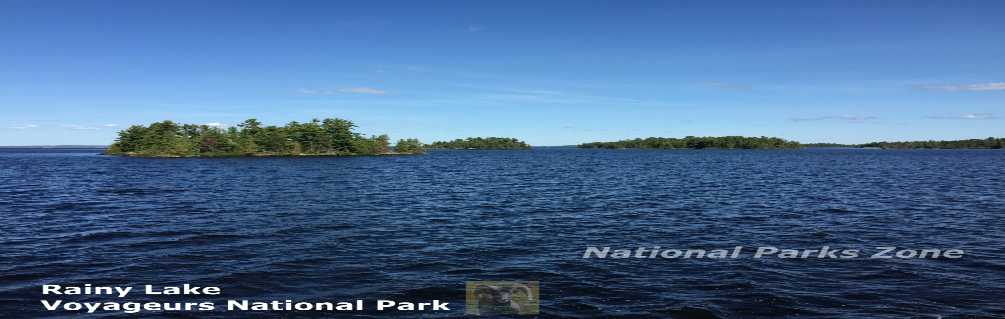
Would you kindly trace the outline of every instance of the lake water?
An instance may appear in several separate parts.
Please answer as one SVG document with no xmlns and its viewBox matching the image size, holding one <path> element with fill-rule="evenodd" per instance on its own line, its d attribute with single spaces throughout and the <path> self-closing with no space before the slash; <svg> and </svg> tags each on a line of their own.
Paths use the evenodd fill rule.
<svg viewBox="0 0 1005 319">
<path fill-rule="evenodd" d="M 773 151 L 689 150 L 588 150 L 559 148 L 524 151 L 436 151 L 424 156 L 305 158 L 147 159 L 98 156 L 95 150 L 0 149 L 0 297 L 6 317 L 64 316 L 71 312 L 45 312 L 40 304 L 42 284 L 145 285 L 205 285 L 222 287 L 224 299 L 290 299 L 311 301 L 392 298 L 418 301 L 436 299 L 452 302 L 451 312 L 421 313 L 428 317 L 463 317 L 466 280 L 539 280 L 542 317 L 804 318 L 1005 317 L 1005 151 L 975 150 L 894 151 L 849 149 Z M 734 259 L 583 259 L 587 246 L 705 248 L 759 247 L 810 249 L 825 246 L 871 250 L 876 247 L 963 249 L 966 255 L 956 259 L 794 259 L 741 257 Z M 328 316 L 333 313 L 238 314 L 243 317 Z M 224 317 L 235 313 L 171 313 L 171 317 Z M 417 314 L 362 312 L 353 315 L 413 317 Z M 64 297 L 71 301 L 106 301 L 115 297 Z M 121 313 L 101 312 L 92 316 L 126 317 Z M 157 301 L 206 299 L 161 297 Z"/>
</svg>

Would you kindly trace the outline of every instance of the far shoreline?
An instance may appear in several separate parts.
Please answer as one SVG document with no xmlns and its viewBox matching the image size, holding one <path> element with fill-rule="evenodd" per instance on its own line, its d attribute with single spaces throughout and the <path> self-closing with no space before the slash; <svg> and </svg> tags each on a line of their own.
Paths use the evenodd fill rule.
<svg viewBox="0 0 1005 319">
<path fill-rule="evenodd" d="M 526 151 L 538 149 L 567 149 L 590 150 L 657 150 L 661 151 L 684 150 L 698 151 L 703 150 L 890 150 L 913 151 L 937 150 L 1005 150 L 998 148 L 899 148 L 863 147 L 805 147 L 793 149 L 771 149 L 707 148 L 698 149 L 688 148 L 669 148 L 665 149 L 651 148 L 579 148 L 574 145 L 564 145 L 560 146 L 532 146 L 528 149 L 459 149 L 437 148 L 427 148 L 426 151 L 436 152 L 441 151 Z M 99 155 L 126 157 L 174 157 L 178 158 L 195 157 L 341 157 L 394 155 L 420 155 L 422 154 L 402 153 L 368 154 L 345 155 L 329 154 L 298 154 L 250 155 L 188 156 L 157 156 L 110 154 L 101 151 Z M 0 149 L 34 149 L 57 150 L 92 150 L 105 151 L 109 146 L 74 146 L 52 145 L 3 145 Z"/>
</svg>

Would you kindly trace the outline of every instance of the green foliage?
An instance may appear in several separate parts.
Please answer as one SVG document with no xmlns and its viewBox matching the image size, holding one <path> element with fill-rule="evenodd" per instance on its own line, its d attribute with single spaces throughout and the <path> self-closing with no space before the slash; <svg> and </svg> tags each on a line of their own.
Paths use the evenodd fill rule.
<svg viewBox="0 0 1005 319">
<path fill-rule="evenodd" d="M 188 139 L 182 126 L 170 121 L 155 122 L 147 127 L 138 125 L 131 126 L 125 130 L 119 132 L 119 137 L 116 143 L 109 147 L 106 153 L 113 154 L 126 154 L 149 155 L 159 154 L 166 156 L 181 156 L 190 152 L 194 145 L 192 140 Z"/>
<path fill-rule="evenodd" d="M 353 141 L 359 137 L 352 131 L 355 126 L 351 121 L 342 119 L 325 119 L 322 123 L 322 127 L 329 136 L 331 136 L 331 147 L 336 150 L 342 152 L 352 152 Z"/>
<path fill-rule="evenodd" d="M 367 138 L 353 131 L 355 124 L 347 120 L 334 118 L 321 120 L 315 119 L 305 123 L 291 122 L 284 126 L 264 126 L 257 119 L 249 119 L 237 125 L 226 129 L 204 125 L 180 124 L 169 121 L 156 122 L 147 126 L 135 125 L 119 132 L 117 140 L 106 150 L 105 154 L 164 157 L 199 156 L 258 156 L 281 155 L 373 155 L 389 153 L 389 138 L 386 134 Z"/>
<path fill-rule="evenodd" d="M 690 136 L 683 138 L 666 138 L 658 137 L 640 138 L 610 142 L 596 142 L 580 144 L 578 148 L 595 148 L 618 149 L 631 148 L 654 149 L 702 149 L 706 148 L 729 149 L 792 149 L 801 147 L 800 143 L 779 138 L 769 137 L 751 137 L 735 136 L 713 137 L 699 137 Z"/>
<path fill-rule="evenodd" d="M 851 148 L 858 147 L 857 145 L 851 144 L 829 143 L 803 143 L 802 146 L 806 148 Z"/>
<path fill-rule="evenodd" d="M 514 138 L 492 137 L 471 137 L 464 139 L 456 139 L 452 141 L 437 141 L 429 145 L 429 148 L 446 149 L 529 149 L 531 146 L 524 142 Z"/>
<path fill-rule="evenodd" d="M 353 140 L 352 148 L 356 154 L 365 155 L 374 155 L 388 153 L 389 151 L 389 137 L 386 135 L 381 135 L 379 136 L 373 136 L 369 138 L 357 138 Z"/>
<path fill-rule="evenodd" d="M 852 144 L 818 143 L 803 144 L 778 138 L 766 137 L 749 137 L 735 136 L 713 137 L 697 137 L 689 136 L 684 138 L 668 138 L 652 137 L 643 139 L 639 138 L 612 142 L 596 142 L 580 144 L 579 148 L 605 148 L 612 149 L 633 148 L 656 149 L 696 149 L 709 148 L 732 149 L 766 149 L 816 147 L 869 147 L 889 149 L 1000 149 L 1005 148 L 1005 138 L 970 139 L 966 140 L 938 141 L 875 142 L 863 144 Z"/>
<path fill-rule="evenodd" d="M 395 148 L 395 152 L 399 153 L 408 154 L 421 154 L 425 152 L 423 144 L 419 140 L 415 139 L 402 139 L 397 142 Z"/>
<path fill-rule="evenodd" d="M 989 137 L 986 139 L 972 139 L 962 140 L 940 141 L 915 141 L 893 142 L 875 142 L 858 145 L 861 147 L 874 147 L 888 149 L 1001 149 L 1005 148 L 1005 138 L 999 138 Z"/>
</svg>

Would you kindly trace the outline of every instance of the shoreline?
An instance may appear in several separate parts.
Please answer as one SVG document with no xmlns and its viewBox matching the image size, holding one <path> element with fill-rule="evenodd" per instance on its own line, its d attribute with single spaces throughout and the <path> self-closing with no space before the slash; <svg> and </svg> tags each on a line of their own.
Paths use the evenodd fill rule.
<svg viewBox="0 0 1005 319">
<path fill-rule="evenodd" d="M 380 156 L 398 156 L 423 155 L 423 153 L 408 153 L 390 152 L 375 154 L 235 154 L 213 155 L 151 155 L 129 154 L 111 154 L 103 152 L 98 155 L 106 156 L 140 158 L 265 158 L 288 157 L 357 157 Z"/>
</svg>

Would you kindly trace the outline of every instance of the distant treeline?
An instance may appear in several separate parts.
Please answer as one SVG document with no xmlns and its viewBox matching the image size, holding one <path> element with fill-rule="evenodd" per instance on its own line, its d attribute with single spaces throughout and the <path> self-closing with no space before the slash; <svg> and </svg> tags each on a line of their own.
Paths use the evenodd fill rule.
<svg viewBox="0 0 1005 319">
<path fill-rule="evenodd" d="M 895 142 L 877 142 L 862 144 L 858 147 L 875 147 L 887 149 L 1001 149 L 1005 148 L 1005 138 L 998 138 L 991 137 L 984 139 L 951 140 L 949 141 L 917 141 Z"/>
<path fill-rule="evenodd" d="M 464 139 L 457 139 L 450 141 L 436 141 L 426 146 L 430 148 L 445 149 L 528 149 L 532 146 L 524 142 L 515 138 L 491 137 L 471 137 Z"/>
<path fill-rule="evenodd" d="M 860 147 L 859 145 L 851 144 L 829 143 L 802 143 L 801 146 L 808 148 L 853 148 Z"/>
<path fill-rule="evenodd" d="M 651 149 L 703 149 L 707 148 L 728 149 L 792 149 L 801 147 L 800 143 L 773 137 L 749 137 L 739 136 L 705 137 L 688 136 L 683 138 L 671 138 L 655 137 L 630 139 L 611 142 L 596 142 L 580 144 L 578 148 L 595 148 L 618 149 L 632 148 Z"/>
<path fill-rule="evenodd" d="M 356 125 L 350 121 L 336 118 L 329 118 L 322 120 L 314 119 L 310 122 L 302 123 L 294 121 L 282 126 L 265 126 L 255 119 L 248 119 L 235 127 L 221 128 L 216 126 L 183 124 L 167 121 L 153 123 L 148 126 L 135 125 L 119 132 L 119 136 L 113 144 L 107 148 L 106 154 L 161 157 L 172 156 L 271 156 L 294 155 L 372 155 L 392 153 L 387 134 L 367 137 L 353 131 Z M 415 139 L 398 140 L 394 153 L 418 154 L 423 152 L 423 144 Z"/>
</svg>

